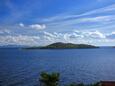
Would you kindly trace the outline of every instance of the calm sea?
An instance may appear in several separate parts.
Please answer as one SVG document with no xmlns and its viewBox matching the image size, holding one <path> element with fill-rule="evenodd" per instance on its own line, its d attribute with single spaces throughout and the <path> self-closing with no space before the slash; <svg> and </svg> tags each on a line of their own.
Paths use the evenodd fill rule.
<svg viewBox="0 0 115 86">
<path fill-rule="evenodd" d="M 5 49 L 1 48 L 0 51 L 0 86 L 37 86 L 38 83 L 39 85 L 39 76 L 40 72 L 44 71 L 49 72 L 59 72 L 61 77 L 60 78 L 60 83 L 66 84 L 67 83 L 74 82 L 78 82 L 91 83 L 96 82 L 102 80 L 115 80 L 115 49 L 113 48 L 106 48 L 88 49 L 72 49 L 48 50 L 25 50 L 17 48 L 9 48 Z"/>
</svg>

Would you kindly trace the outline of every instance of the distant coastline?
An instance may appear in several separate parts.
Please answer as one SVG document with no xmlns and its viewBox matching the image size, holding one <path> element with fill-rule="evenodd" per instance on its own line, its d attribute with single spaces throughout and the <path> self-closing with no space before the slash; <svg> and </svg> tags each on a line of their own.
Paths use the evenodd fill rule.
<svg viewBox="0 0 115 86">
<path fill-rule="evenodd" d="M 24 48 L 27 49 L 85 49 L 89 48 L 87 49 L 94 48 L 100 48 L 97 46 L 85 44 L 78 44 L 68 43 L 56 42 L 58 43 L 54 43 L 46 46 L 43 46 L 39 47 L 41 46 L 36 47 L 38 46 L 30 47 Z"/>
</svg>

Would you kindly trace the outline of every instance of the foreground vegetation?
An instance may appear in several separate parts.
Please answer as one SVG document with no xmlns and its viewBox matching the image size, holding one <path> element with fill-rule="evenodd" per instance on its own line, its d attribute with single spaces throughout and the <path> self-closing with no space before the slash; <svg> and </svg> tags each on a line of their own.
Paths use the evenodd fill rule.
<svg viewBox="0 0 115 86">
<path fill-rule="evenodd" d="M 60 74 L 58 73 L 50 73 L 42 72 L 40 75 L 39 82 L 40 80 L 40 86 L 61 86 L 59 84 L 60 78 Z M 68 85 L 63 85 L 66 86 L 99 86 L 99 83 L 92 84 L 86 85 L 82 83 L 77 83 L 79 84 L 75 83 L 72 83 Z"/>
</svg>

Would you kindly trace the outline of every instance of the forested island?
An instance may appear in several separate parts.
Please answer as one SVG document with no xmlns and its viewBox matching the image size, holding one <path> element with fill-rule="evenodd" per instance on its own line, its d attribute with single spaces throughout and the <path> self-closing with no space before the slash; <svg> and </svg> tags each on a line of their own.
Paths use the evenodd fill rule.
<svg viewBox="0 0 115 86">
<path fill-rule="evenodd" d="M 25 49 L 79 49 L 92 48 L 100 48 L 98 47 L 93 45 L 83 44 L 78 44 L 68 43 L 56 42 L 58 43 L 54 43 L 46 46 L 38 47 L 34 46 L 36 47 L 29 47 Z"/>
</svg>

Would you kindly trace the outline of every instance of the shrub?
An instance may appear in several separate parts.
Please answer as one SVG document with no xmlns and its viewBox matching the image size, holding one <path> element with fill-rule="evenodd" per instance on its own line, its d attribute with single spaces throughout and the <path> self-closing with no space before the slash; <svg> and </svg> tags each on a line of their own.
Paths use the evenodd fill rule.
<svg viewBox="0 0 115 86">
<path fill-rule="evenodd" d="M 42 72 L 40 75 L 40 79 L 39 79 L 42 86 L 58 86 L 59 80 L 59 73 L 53 73 L 49 74 L 45 72 Z"/>
</svg>

